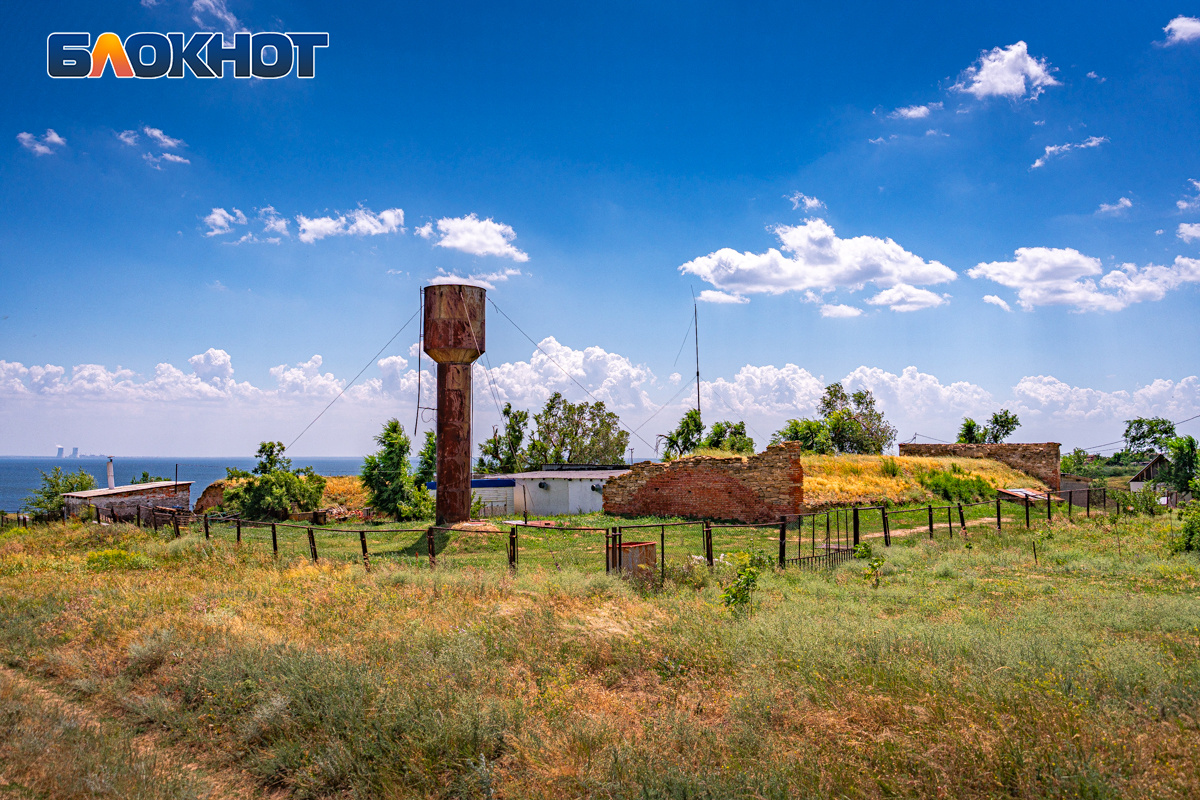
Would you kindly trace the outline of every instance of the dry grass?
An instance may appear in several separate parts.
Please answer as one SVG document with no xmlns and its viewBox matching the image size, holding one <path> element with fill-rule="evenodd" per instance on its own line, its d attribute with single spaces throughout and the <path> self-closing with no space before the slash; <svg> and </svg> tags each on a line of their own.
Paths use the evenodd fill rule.
<svg viewBox="0 0 1200 800">
<path fill-rule="evenodd" d="M 764 572 L 755 615 L 733 617 L 717 597 L 732 572 L 672 563 L 664 592 L 640 589 L 600 573 L 547 569 L 508 572 L 379 564 L 372 573 L 348 564 L 273 563 L 266 551 L 192 539 L 158 542 L 123 525 L 92 535 L 97 526 L 54 526 L 0 535 L 0 574 L 0 658 L 130 725 L 142 725 L 297 797 L 720 798 L 849 797 L 1196 797 L 1200 784 L 1200 560 L 1166 556 L 1169 522 L 1122 522 L 1124 557 L 1118 557 L 1108 523 L 1057 524 L 1052 529 L 930 542 L 919 536 L 886 550 L 882 587 L 873 590 L 854 563 L 831 573 Z M 153 570 L 95 573 L 80 567 L 92 549 L 131 548 L 156 562 Z M 1038 534 L 1040 564 L 1033 565 L 1030 545 Z"/>
<path fill-rule="evenodd" d="M 953 465 L 964 471 L 964 477 L 979 476 L 994 488 L 1026 487 L 1041 488 L 1044 484 L 1031 476 L 990 459 L 901 457 L 856 455 L 818 456 L 803 456 L 804 478 L 804 491 L 806 506 L 817 509 L 858 504 L 863 505 L 875 504 L 885 499 L 894 504 L 926 501 L 932 497 L 920 484 L 919 475 L 935 470 L 949 471 Z M 887 475 L 883 465 L 889 461 L 899 465 L 899 475 Z"/>
<path fill-rule="evenodd" d="M 349 511 L 359 511 L 368 506 L 367 492 L 359 477 L 355 475 L 349 476 L 331 476 L 326 478 L 326 484 L 320 507 L 340 506 Z"/>
</svg>

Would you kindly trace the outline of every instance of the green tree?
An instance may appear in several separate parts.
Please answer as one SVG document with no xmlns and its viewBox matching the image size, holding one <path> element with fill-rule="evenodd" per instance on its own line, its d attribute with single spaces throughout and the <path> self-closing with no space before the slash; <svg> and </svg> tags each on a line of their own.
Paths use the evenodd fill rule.
<svg viewBox="0 0 1200 800">
<path fill-rule="evenodd" d="M 1138 418 L 1126 421 L 1124 436 L 1127 452 L 1141 459 L 1151 458 L 1156 454 L 1166 452 L 1168 442 L 1176 437 L 1175 425 L 1171 421 L 1161 417 L 1147 418 Z"/>
<path fill-rule="evenodd" d="M 435 431 L 426 431 L 424 444 L 418 455 L 418 464 L 414 478 L 414 482 L 422 486 L 436 479 L 437 455 L 437 439 Z"/>
<path fill-rule="evenodd" d="M 386 422 L 381 433 L 374 438 L 381 450 L 366 457 L 360 476 L 363 484 L 367 490 L 371 506 L 400 520 L 415 519 L 428 516 L 432 510 L 431 498 L 423 484 L 416 484 L 410 472 L 409 456 L 412 444 L 399 421 L 393 418 Z"/>
<path fill-rule="evenodd" d="M 1170 486 L 1175 490 L 1181 493 L 1188 491 L 1188 487 L 1196 477 L 1198 460 L 1196 439 L 1191 436 L 1183 436 L 1170 439 L 1166 443 L 1170 465 L 1163 476 L 1162 482 Z"/>
<path fill-rule="evenodd" d="M 135 477 L 131 478 L 130 483 L 131 485 L 135 484 L 157 482 L 165 481 L 169 479 L 167 478 L 159 476 L 151 476 L 148 471 L 143 471 L 141 478 Z"/>
<path fill-rule="evenodd" d="M 713 424 L 707 435 L 702 439 L 700 446 L 707 448 L 719 450 L 726 450 L 733 453 L 753 454 L 755 450 L 753 439 L 747 434 L 744 422 L 719 421 Z"/>
<path fill-rule="evenodd" d="M 1019 418 L 1007 409 L 1001 409 L 999 412 L 993 413 L 985 430 L 985 442 L 990 443 L 1002 443 L 1013 434 L 1020 425 Z"/>
<path fill-rule="evenodd" d="M 799 442 L 805 451 L 820 454 L 832 454 L 836 452 L 834 448 L 828 427 L 823 420 L 807 419 L 800 420 L 794 419 L 788 420 L 784 427 L 774 433 L 770 441 L 772 445 L 784 442 Z"/>
<path fill-rule="evenodd" d="M 870 390 L 861 390 L 848 394 L 840 383 L 834 383 L 827 386 L 819 405 L 819 410 L 828 428 L 834 449 L 840 453 L 880 454 L 894 443 L 897 430 L 887 422 L 883 414 L 876 407 L 876 401 Z"/>
<path fill-rule="evenodd" d="M 684 414 L 675 430 L 657 437 L 664 457 L 669 460 L 692 452 L 700 445 L 703 435 L 704 427 L 702 423 L 700 412 L 696 409 L 691 409 Z"/>
<path fill-rule="evenodd" d="M 55 466 L 50 473 L 39 470 L 41 477 L 41 485 L 25 498 L 22 508 L 27 513 L 58 518 L 62 515 L 64 504 L 63 494 L 69 492 L 88 491 L 96 488 L 95 478 L 82 468 L 73 473 L 64 473 L 61 467 Z"/>
<path fill-rule="evenodd" d="M 957 443 L 971 444 L 981 444 L 986 442 L 986 428 L 981 428 L 976 421 L 968 417 L 963 420 L 957 439 Z"/>
<path fill-rule="evenodd" d="M 479 445 L 480 457 L 477 466 L 478 472 L 491 474 L 520 472 L 527 468 L 529 459 L 527 450 L 524 445 L 529 417 L 528 411 L 513 410 L 511 403 L 506 403 L 502 411 L 503 434 L 498 427 L 494 427 L 492 436 Z"/>
<path fill-rule="evenodd" d="M 280 442 L 260 442 L 257 453 L 258 461 L 252 473 L 234 468 L 227 468 L 227 478 L 235 481 L 224 492 L 224 503 L 243 517 L 250 519 L 285 519 L 292 511 L 312 511 L 319 507 L 327 479 L 316 474 L 311 466 L 293 470 L 291 460 L 283 456 L 285 446 Z"/>
<path fill-rule="evenodd" d="M 1060 462 L 1060 468 L 1061 472 L 1079 475 L 1083 475 L 1090 469 L 1089 454 L 1081 448 L 1075 448 L 1072 452 L 1062 458 Z"/>
<path fill-rule="evenodd" d="M 628 444 L 630 433 L 621 429 L 619 416 L 607 410 L 603 402 L 573 404 L 556 391 L 548 400 L 542 411 L 533 417 L 537 430 L 528 448 L 528 463 L 533 464 L 558 463 L 585 464 L 613 464 L 622 462 Z"/>
</svg>

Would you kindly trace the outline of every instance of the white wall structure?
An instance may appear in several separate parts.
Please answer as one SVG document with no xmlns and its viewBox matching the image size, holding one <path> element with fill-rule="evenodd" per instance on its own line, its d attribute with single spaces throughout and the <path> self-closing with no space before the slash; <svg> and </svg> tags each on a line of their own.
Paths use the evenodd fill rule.
<svg viewBox="0 0 1200 800">
<path fill-rule="evenodd" d="M 510 474 L 515 483 L 514 500 L 516 513 L 532 516 L 546 516 L 602 512 L 603 506 L 603 488 L 609 479 L 629 470 L 551 470 Z"/>
</svg>

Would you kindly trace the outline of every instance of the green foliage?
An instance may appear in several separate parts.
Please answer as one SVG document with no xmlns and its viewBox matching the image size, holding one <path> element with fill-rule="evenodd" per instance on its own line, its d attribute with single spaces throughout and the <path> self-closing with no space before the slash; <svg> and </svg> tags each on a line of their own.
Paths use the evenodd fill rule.
<svg viewBox="0 0 1200 800">
<path fill-rule="evenodd" d="M 835 451 L 829 430 L 823 420 L 803 419 L 792 419 L 787 421 L 784 427 L 773 434 L 770 441 L 772 445 L 784 442 L 800 442 L 804 451 L 824 455 L 832 455 Z"/>
<path fill-rule="evenodd" d="M 394 418 L 386 422 L 382 431 L 374 438 L 381 450 L 366 457 L 360 475 L 363 485 L 367 489 L 369 502 L 372 507 L 399 520 L 417 519 L 428 516 L 432 509 L 432 499 L 423 484 L 416 484 L 410 472 L 409 455 L 411 447 L 410 441 L 399 421 Z"/>
<path fill-rule="evenodd" d="M 424 444 L 418 455 L 418 463 L 414 477 L 414 482 L 422 487 L 436 479 L 437 452 L 437 439 L 435 431 L 426 431 Z"/>
<path fill-rule="evenodd" d="M 27 497 L 22 506 L 23 510 L 31 514 L 44 515 L 54 518 L 61 518 L 64 506 L 63 494 L 69 492 L 87 491 L 97 488 L 92 475 L 81 468 L 75 473 L 64 473 L 61 467 L 56 466 L 48 473 L 40 470 L 42 484 Z"/>
<path fill-rule="evenodd" d="M 920 474 L 917 478 L 924 489 L 950 502 L 976 502 L 994 497 L 995 491 L 982 477 L 966 473 L 953 464 L 949 471 L 933 470 Z"/>
<path fill-rule="evenodd" d="M 1197 474 L 1197 440 L 1191 436 L 1183 436 L 1170 439 L 1166 443 L 1170 464 L 1161 477 L 1161 481 L 1180 493 L 1186 492 Z"/>
<path fill-rule="evenodd" d="M 863 577 L 869 581 L 874 589 L 878 589 L 881 578 L 881 571 L 886 561 L 885 557 L 879 556 L 868 558 L 866 566 L 862 570 Z"/>
<path fill-rule="evenodd" d="M 693 452 L 701 444 L 704 428 L 699 410 L 693 409 L 687 411 L 674 431 L 657 436 L 661 447 L 663 457 L 668 460 Z"/>
<path fill-rule="evenodd" d="M 143 472 L 140 478 L 136 477 L 131 478 L 130 483 L 131 485 L 136 484 L 167 481 L 169 479 L 161 476 L 151 476 L 148 471 L 143 471 Z"/>
<path fill-rule="evenodd" d="M 1002 443 L 1020 427 L 1019 417 L 1006 409 L 993 413 L 987 426 L 981 426 L 970 417 L 964 418 L 958 434 L 957 443 L 975 444 L 992 443 Z"/>
<path fill-rule="evenodd" d="M 283 457 L 284 447 L 281 442 L 261 442 L 257 452 L 258 462 L 252 473 L 232 468 L 227 469 L 227 478 L 242 480 L 224 491 L 224 505 L 247 519 L 285 519 L 294 511 L 312 511 L 318 507 L 326 484 L 325 478 L 315 474 L 312 466 L 291 470 L 291 460 Z"/>
<path fill-rule="evenodd" d="M 986 440 L 986 435 L 985 428 L 981 428 L 976 421 L 968 417 L 963 420 L 957 439 L 957 443 L 973 444 L 983 444 Z"/>
<path fill-rule="evenodd" d="M 533 417 L 538 430 L 528 448 L 528 460 L 530 464 L 540 465 L 548 463 L 595 464 L 615 464 L 623 462 L 631 434 L 621 428 L 619 416 L 607 410 L 603 402 L 574 404 L 568 401 L 557 391 L 549 399 L 541 412 Z"/>
<path fill-rule="evenodd" d="M 476 468 L 478 472 L 488 474 L 520 472 L 528 468 L 528 453 L 524 445 L 529 418 L 528 411 L 513 410 L 511 403 L 506 403 L 502 411 L 503 433 L 494 426 L 492 436 L 479 445 L 480 455 Z"/>
<path fill-rule="evenodd" d="M 87 569 L 94 571 L 145 570 L 154 568 L 154 561 L 142 553 L 135 553 L 120 549 L 108 549 L 88 553 L 86 559 Z"/>
<path fill-rule="evenodd" d="M 734 579 L 721 593 L 722 604 L 734 614 L 747 614 L 752 612 L 754 607 L 753 596 L 757 588 L 757 583 L 760 573 L 759 569 L 747 563 L 738 568 Z"/>
<path fill-rule="evenodd" d="M 1186 504 L 1181 513 L 1182 526 L 1178 534 L 1170 545 L 1172 551 L 1177 553 L 1186 552 L 1200 552 L 1200 499 L 1195 499 Z M 1194 497 L 1200 498 L 1200 478 L 1196 478 L 1191 485 L 1191 491 Z"/>
<path fill-rule="evenodd" d="M 887 477 L 898 477 L 902 474 L 900 464 L 896 458 L 883 458 L 880 462 L 880 470 L 883 475 Z"/>
<path fill-rule="evenodd" d="M 859 544 L 854 546 L 853 553 L 855 559 L 870 559 L 872 556 L 872 545 L 868 542 L 862 542 Z"/>
<path fill-rule="evenodd" d="M 1081 448 L 1075 448 L 1072 452 L 1065 456 L 1060 461 L 1060 468 L 1061 472 L 1083 476 L 1090 467 L 1087 452 Z"/>
<path fill-rule="evenodd" d="M 699 446 L 707 448 L 751 455 L 755 452 L 754 440 L 747 435 L 745 423 L 741 421 L 736 422 L 724 421 L 719 421 L 712 426 L 707 435 L 702 440 Z"/>
<path fill-rule="evenodd" d="M 897 430 L 887 423 L 882 413 L 877 410 L 875 398 L 869 390 L 860 390 L 848 395 L 841 383 L 833 383 L 826 387 L 819 409 L 826 423 L 834 449 L 839 453 L 868 454 L 878 455 L 891 447 L 895 440 Z"/>
<path fill-rule="evenodd" d="M 1143 460 L 1152 458 L 1155 454 L 1165 452 L 1169 441 L 1177 436 L 1173 422 L 1162 417 L 1146 418 L 1138 418 L 1126 421 L 1124 436 L 1127 452 Z"/>
</svg>

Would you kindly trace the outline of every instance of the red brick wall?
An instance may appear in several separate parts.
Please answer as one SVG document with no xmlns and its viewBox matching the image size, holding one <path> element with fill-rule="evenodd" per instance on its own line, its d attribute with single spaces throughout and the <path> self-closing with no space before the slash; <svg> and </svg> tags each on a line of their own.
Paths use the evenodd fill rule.
<svg viewBox="0 0 1200 800">
<path fill-rule="evenodd" d="M 753 522 L 775 522 L 781 514 L 801 513 L 803 505 L 803 469 L 800 459 L 802 448 L 797 443 L 786 443 L 768 448 L 766 452 L 742 460 L 701 457 L 687 458 L 664 464 L 645 462 L 635 463 L 629 473 L 610 479 L 604 488 L 604 509 L 606 513 L 625 516 L 672 516 Z"/>
<path fill-rule="evenodd" d="M 985 458 L 998 461 L 1037 478 L 1054 490 L 1061 490 L 1060 459 L 1060 443 L 1044 443 L 958 444 L 929 444 L 903 443 L 898 446 L 900 456 Z"/>
</svg>

